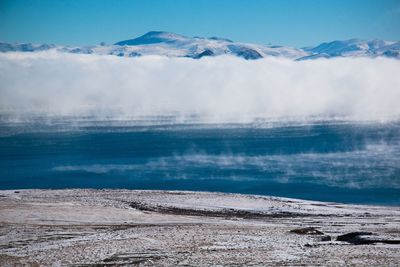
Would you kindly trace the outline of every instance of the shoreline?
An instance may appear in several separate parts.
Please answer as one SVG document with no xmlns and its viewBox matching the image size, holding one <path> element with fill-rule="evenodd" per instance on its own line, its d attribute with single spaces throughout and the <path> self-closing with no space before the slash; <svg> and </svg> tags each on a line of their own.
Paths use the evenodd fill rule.
<svg viewBox="0 0 400 267">
<path fill-rule="evenodd" d="M 0 263 L 4 266 L 23 264 L 46 266 L 54 265 L 105 266 L 117 265 L 128 266 L 183 266 L 270 265 L 274 266 L 291 265 L 320 265 L 331 266 L 346 265 L 395 266 L 400 260 L 400 207 L 345 204 L 253 195 L 186 191 L 83 189 L 46 190 L 36 189 L 17 189 L 13 190 L 0 190 Z"/>
<path fill-rule="evenodd" d="M 19 192 L 24 191 L 56 191 L 83 190 L 106 191 L 129 191 L 133 192 L 137 191 L 146 192 L 167 192 L 174 193 L 172 192 L 195 193 L 200 193 L 223 194 L 227 195 L 250 196 L 258 197 L 275 198 L 285 200 L 292 200 L 308 202 L 317 202 L 335 204 L 341 205 L 360 206 L 390 208 L 400 208 L 400 203 L 396 202 L 389 202 L 385 203 L 377 202 L 343 202 L 331 200 L 326 200 L 312 199 L 292 197 L 287 196 L 273 195 L 253 193 L 245 193 L 222 191 L 215 191 L 199 190 L 199 191 L 188 189 L 132 189 L 121 187 L 110 187 L 106 188 L 88 187 L 68 187 L 66 188 L 32 188 L 0 189 L 0 193 L 10 191 L 10 192 L 15 191 Z"/>
</svg>

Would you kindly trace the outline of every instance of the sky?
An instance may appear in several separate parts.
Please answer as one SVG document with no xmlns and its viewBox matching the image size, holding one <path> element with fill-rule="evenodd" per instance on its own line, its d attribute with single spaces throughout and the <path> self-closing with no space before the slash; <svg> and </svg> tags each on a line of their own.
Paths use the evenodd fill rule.
<svg viewBox="0 0 400 267">
<path fill-rule="evenodd" d="M 264 44 L 276 44 L 300 47 L 315 45 L 325 41 L 340 40 L 353 38 L 370 39 L 400 40 L 400 0 L 269 0 L 117 0 L 0 0 L 0 40 L 10 42 L 48 43 L 70 45 L 91 45 L 103 42 L 109 44 L 136 37 L 153 30 L 169 31 L 189 36 L 197 36 L 208 37 L 215 36 L 228 38 L 235 41 Z"/>
</svg>

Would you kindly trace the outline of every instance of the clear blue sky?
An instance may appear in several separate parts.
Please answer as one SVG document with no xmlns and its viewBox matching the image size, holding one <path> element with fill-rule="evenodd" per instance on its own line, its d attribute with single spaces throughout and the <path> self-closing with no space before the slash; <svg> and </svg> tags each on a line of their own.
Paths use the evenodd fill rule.
<svg viewBox="0 0 400 267">
<path fill-rule="evenodd" d="M 226 37 L 237 41 L 267 44 L 267 43 L 289 45 L 299 47 L 316 44 L 325 41 L 350 38 L 400 40 L 400 0 L 233 0 L 0 0 L 0 40 L 14 42 L 52 43 L 74 45 L 97 44 L 104 40 L 107 44 L 141 35 L 150 30 L 161 30 L 174 32 L 190 36 L 215 36 Z"/>
</svg>

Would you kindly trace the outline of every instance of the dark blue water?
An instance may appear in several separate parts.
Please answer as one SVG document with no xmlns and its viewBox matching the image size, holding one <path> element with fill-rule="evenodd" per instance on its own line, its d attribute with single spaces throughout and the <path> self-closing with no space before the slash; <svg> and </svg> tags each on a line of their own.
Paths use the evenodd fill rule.
<svg viewBox="0 0 400 267">
<path fill-rule="evenodd" d="M 44 122 L 40 121 L 16 123 L 4 122 L 0 123 L 0 189 L 45 188 L 112 188 L 190 190 L 233 192 L 268 195 L 337 202 L 391 205 L 400 205 L 400 123 L 375 123 L 317 122 L 309 124 L 233 125 L 203 125 L 179 124 L 151 126 L 132 123 L 109 123 L 94 122 L 73 124 L 63 121 Z"/>
</svg>

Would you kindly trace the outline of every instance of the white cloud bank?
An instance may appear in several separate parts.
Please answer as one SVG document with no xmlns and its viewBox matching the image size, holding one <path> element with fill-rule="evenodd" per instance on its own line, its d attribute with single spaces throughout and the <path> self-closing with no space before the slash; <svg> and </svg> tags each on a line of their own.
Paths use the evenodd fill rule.
<svg viewBox="0 0 400 267">
<path fill-rule="evenodd" d="M 183 116 L 195 114 L 213 121 L 244 121 L 255 118 L 274 119 L 284 119 L 296 117 L 328 117 L 333 116 L 359 120 L 386 120 L 400 117 L 400 61 L 392 59 L 344 58 L 294 62 L 286 59 L 270 58 L 253 61 L 247 61 L 237 58 L 223 56 L 196 60 L 185 58 L 148 57 L 132 58 L 121 58 L 113 56 L 78 55 L 50 52 L 40 53 L 0 53 L 0 111 L 15 114 L 26 113 L 53 115 L 71 115 L 94 114 L 100 116 L 114 114 L 125 117 L 177 114 Z"/>
</svg>

